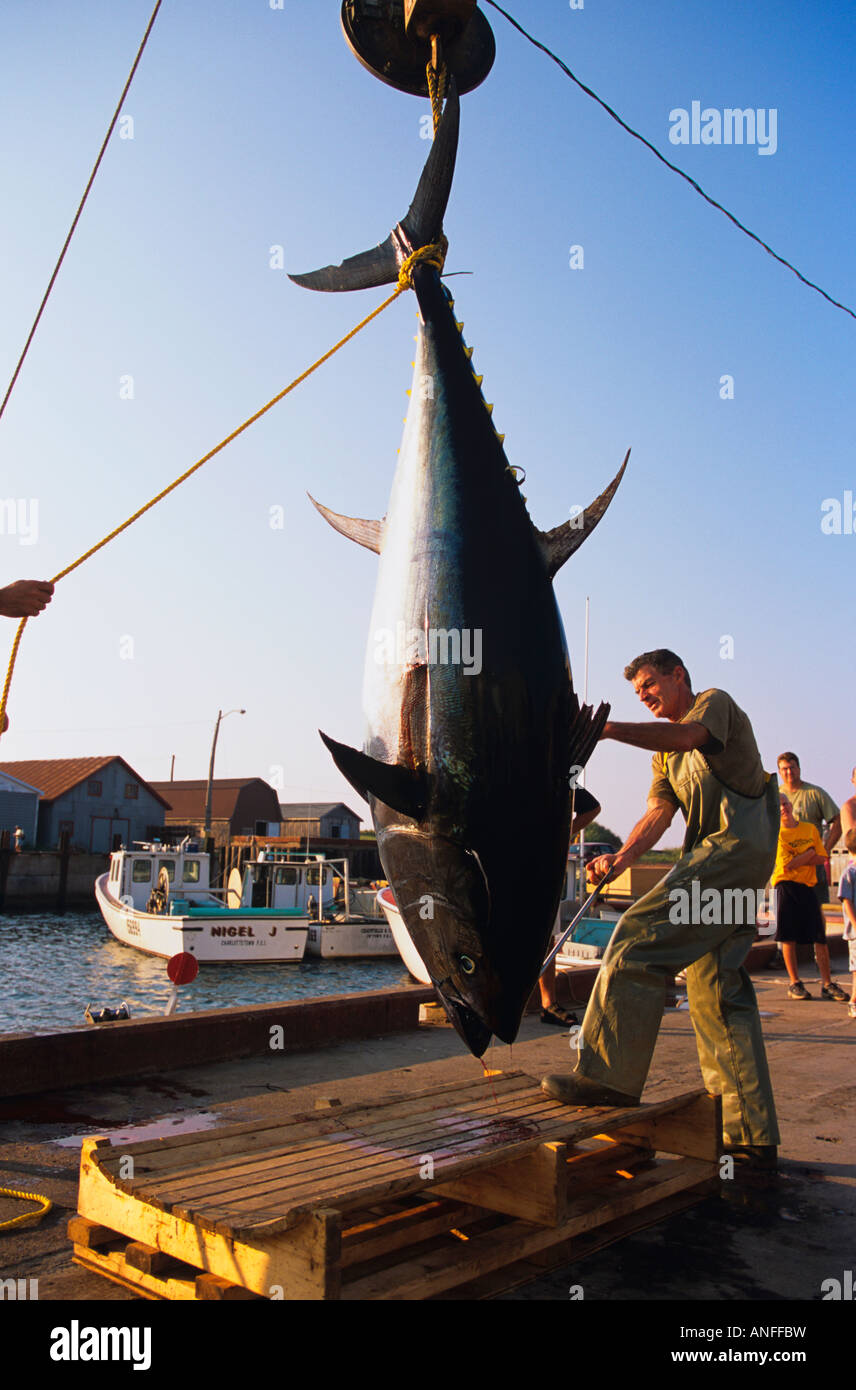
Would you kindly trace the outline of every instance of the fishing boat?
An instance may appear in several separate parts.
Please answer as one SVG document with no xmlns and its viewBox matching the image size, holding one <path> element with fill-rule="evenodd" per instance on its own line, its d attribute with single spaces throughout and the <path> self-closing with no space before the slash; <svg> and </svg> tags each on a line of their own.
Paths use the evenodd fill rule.
<svg viewBox="0 0 856 1390">
<path fill-rule="evenodd" d="M 209 885 L 209 856 L 188 838 L 176 847 L 154 842 L 119 848 L 111 854 L 109 871 L 95 881 L 95 896 L 110 933 L 120 942 L 150 955 L 169 958 L 183 951 L 192 954 L 202 963 L 299 962 L 305 957 L 310 917 L 303 903 L 279 907 L 258 906 L 244 901 L 231 884 L 225 902 Z"/>
<path fill-rule="evenodd" d="M 386 920 L 397 950 L 412 978 L 423 985 L 431 985 L 432 981 L 424 964 L 415 947 L 398 908 L 392 888 L 387 885 L 378 891 L 376 900 Z"/>
<path fill-rule="evenodd" d="M 374 891 L 351 887 L 348 859 L 329 859 L 317 854 L 303 854 L 292 850 L 262 849 L 255 859 L 248 861 L 241 876 L 234 869 L 228 882 L 232 902 L 256 905 L 272 910 L 302 908 L 308 915 L 307 955 L 328 959 L 387 957 L 397 955 L 397 946 L 386 920 L 376 910 Z"/>
<path fill-rule="evenodd" d="M 556 958 L 557 968 L 568 969 L 591 964 L 602 957 L 621 913 L 602 908 L 600 918 L 583 917 Z M 391 887 L 385 886 L 377 894 L 377 903 L 385 916 L 399 953 L 411 976 L 420 983 L 428 985 L 432 983 L 425 966 L 414 945 L 401 916 Z"/>
</svg>

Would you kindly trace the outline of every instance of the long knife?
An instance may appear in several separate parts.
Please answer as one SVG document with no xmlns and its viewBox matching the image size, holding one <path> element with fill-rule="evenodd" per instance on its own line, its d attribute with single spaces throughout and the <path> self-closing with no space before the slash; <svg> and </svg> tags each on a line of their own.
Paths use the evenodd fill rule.
<svg viewBox="0 0 856 1390">
<path fill-rule="evenodd" d="M 588 910 L 596 903 L 601 893 L 611 879 L 612 875 L 608 873 L 597 885 L 585 901 L 564 932 L 546 957 L 540 973 L 542 976 L 572 934 L 575 927 Z"/>
</svg>

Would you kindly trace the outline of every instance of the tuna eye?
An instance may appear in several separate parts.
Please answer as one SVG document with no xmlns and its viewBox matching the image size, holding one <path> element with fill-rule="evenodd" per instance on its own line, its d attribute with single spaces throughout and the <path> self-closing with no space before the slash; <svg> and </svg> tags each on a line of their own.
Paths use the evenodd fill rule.
<svg viewBox="0 0 856 1390">
<path fill-rule="evenodd" d="M 462 954 L 459 958 L 460 964 L 462 969 L 465 974 L 470 975 L 474 973 L 476 969 L 476 963 L 468 956 Z"/>
</svg>

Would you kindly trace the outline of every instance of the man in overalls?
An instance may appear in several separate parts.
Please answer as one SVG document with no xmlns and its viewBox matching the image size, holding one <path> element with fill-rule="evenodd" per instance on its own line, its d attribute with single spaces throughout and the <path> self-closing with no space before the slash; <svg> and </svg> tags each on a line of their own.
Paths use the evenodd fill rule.
<svg viewBox="0 0 856 1390">
<path fill-rule="evenodd" d="M 646 811 L 619 852 L 594 859 L 587 872 L 594 882 L 627 868 L 657 843 L 680 808 L 687 822 L 682 857 L 664 879 L 622 915 L 611 940 L 584 1018 L 578 1062 L 572 1075 L 546 1076 L 541 1085 L 547 1094 L 571 1105 L 637 1105 L 647 1076 L 664 1007 L 666 979 L 686 968 L 688 999 L 704 1081 L 709 1092 L 722 1095 L 725 1149 L 774 1165 L 779 1133 L 756 999 L 744 962 L 755 937 L 755 902 L 774 865 L 779 829 L 779 798 L 776 780 L 764 772 L 750 722 L 727 693 L 713 689 L 694 696 L 685 666 L 673 652 L 662 649 L 638 656 L 624 671 L 645 706 L 668 724 L 607 722 L 602 737 L 653 751 L 654 777 Z"/>
</svg>

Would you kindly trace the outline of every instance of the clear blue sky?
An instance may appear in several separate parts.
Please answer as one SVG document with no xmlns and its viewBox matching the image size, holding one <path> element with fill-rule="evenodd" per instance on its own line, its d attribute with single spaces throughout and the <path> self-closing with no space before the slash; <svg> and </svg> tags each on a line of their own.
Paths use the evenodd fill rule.
<svg viewBox="0 0 856 1390">
<path fill-rule="evenodd" d="M 696 687 L 723 686 L 750 713 L 767 767 L 783 747 L 800 753 L 804 775 L 843 800 L 856 754 L 852 709 L 855 674 L 848 583 L 854 572 L 856 535 L 822 533 L 822 502 L 855 491 L 853 390 L 856 323 L 801 285 L 629 137 L 488 6 L 499 56 L 486 84 L 462 100 L 461 145 L 447 221 L 448 269 L 475 272 L 450 283 L 511 460 L 528 471 L 524 490 L 535 523 L 549 529 L 600 491 L 632 445 L 631 467 L 606 520 L 556 580 L 578 687 L 582 684 L 585 595 L 591 595 L 590 698 L 611 700 L 615 718 L 645 717 L 621 671 L 637 651 L 668 644 L 684 656 Z M 0 432 L 0 498 L 38 507 L 37 538 L 0 534 L 3 580 L 54 574 L 259 407 L 384 296 L 312 296 L 270 266 L 270 247 L 282 246 L 287 269 L 307 270 L 380 241 L 408 206 L 428 148 L 419 131 L 428 105 L 376 82 L 353 59 L 339 32 L 338 0 L 293 3 L 166 0 L 123 112 L 133 118 L 133 139 L 114 138 Z M 309 382 L 139 524 L 62 583 L 47 614 L 28 625 L 11 694 L 3 760 L 118 753 L 152 779 L 204 776 L 217 708 L 247 707 L 221 727 L 217 774 L 274 777 L 285 800 L 340 799 L 369 814 L 334 768 L 315 730 L 361 744 L 360 686 L 377 560 L 328 529 L 304 494 L 360 517 L 384 514 L 407 402 L 416 306 L 402 299 Z M 841 2 L 665 0 L 655 8 L 624 0 L 586 0 L 581 11 L 555 0 L 512 0 L 507 8 L 664 152 L 833 296 L 855 304 L 852 168 L 854 10 Z M 0 220 L 0 376 L 5 389 L 150 12 L 151 0 L 6 2 L 0 12 L 3 214 Z M 776 110 L 778 147 L 670 144 L 670 112 L 693 105 Z M 588 785 L 603 801 L 603 820 L 624 835 L 643 808 L 648 755 L 605 743 L 590 761 Z M 583 246 L 584 268 L 569 268 L 570 245 Z M 733 399 L 720 399 L 722 376 L 733 376 Z"/>
</svg>

